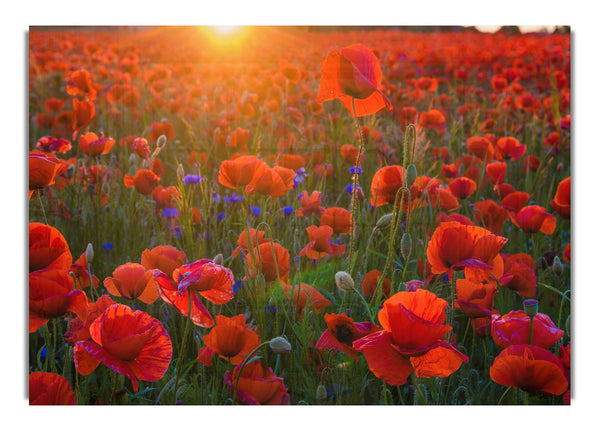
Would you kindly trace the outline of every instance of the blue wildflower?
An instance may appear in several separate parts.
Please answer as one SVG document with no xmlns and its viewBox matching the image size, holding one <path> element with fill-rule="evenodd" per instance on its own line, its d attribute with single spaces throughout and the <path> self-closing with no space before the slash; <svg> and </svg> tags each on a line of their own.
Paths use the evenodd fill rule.
<svg viewBox="0 0 600 431">
<path fill-rule="evenodd" d="M 287 206 L 283 207 L 283 212 L 286 217 L 290 216 L 294 212 L 294 208 L 291 206 Z"/>
<path fill-rule="evenodd" d="M 167 218 L 175 218 L 179 216 L 179 213 L 177 209 L 175 208 L 165 208 L 163 211 L 163 216 Z"/>
<path fill-rule="evenodd" d="M 198 175 L 189 174 L 184 177 L 183 182 L 184 185 L 194 184 L 198 184 L 202 179 L 203 178 L 199 175 Z"/>
<path fill-rule="evenodd" d="M 345 189 L 347 193 L 352 194 L 353 192 L 353 184 L 348 184 Z M 357 187 L 357 191 L 362 191 L 362 188 L 359 184 Z"/>
<path fill-rule="evenodd" d="M 114 248 L 112 243 L 104 243 L 106 244 L 102 244 L 102 249 L 106 251 L 107 252 L 114 250 L 112 249 Z"/>
<path fill-rule="evenodd" d="M 220 221 L 226 217 L 228 215 L 223 211 L 217 215 L 217 221 Z"/>
<path fill-rule="evenodd" d="M 211 194 L 211 201 L 217 204 L 220 203 L 221 198 L 219 194 L 215 191 L 214 190 Z"/>
<path fill-rule="evenodd" d="M 252 206 L 252 212 L 255 217 L 257 217 L 261 215 L 261 211 L 260 207 L 256 206 Z"/>
<path fill-rule="evenodd" d="M 233 191 L 231 197 L 223 196 L 223 200 L 228 203 L 231 204 L 239 202 L 243 200 L 245 198 L 242 196 L 236 195 L 235 191 L 234 193 Z"/>
<path fill-rule="evenodd" d="M 356 170 L 356 166 L 351 166 L 349 169 L 350 174 L 354 174 Z M 359 166 L 358 169 L 358 175 L 361 175 L 362 173 L 362 167 Z"/>
<path fill-rule="evenodd" d="M 236 292 L 237 293 L 238 290 L 243 287 L 243 282 L 240 278 L 239 281 L 238 279 L 234 285 L 233 285 L 232 289 L 235 295 Z"/>
<path fill-rule="evenodd" d="M 44 346 L 41 351 L 40 354 L 40 359 L 43 361 L 45 361 L 47 354 L 47 350 L 45 346 Z"/>
</svg>

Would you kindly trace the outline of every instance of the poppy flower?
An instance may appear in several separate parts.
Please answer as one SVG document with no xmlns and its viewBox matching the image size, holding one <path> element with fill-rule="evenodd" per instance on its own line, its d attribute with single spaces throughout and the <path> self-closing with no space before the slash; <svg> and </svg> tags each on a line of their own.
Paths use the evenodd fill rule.
<svg viewBox="0 0 600 431">
<path fill-rule="evenodd" d="M 489 231 L 477 226 L 469 226 L 456 222 L 442 222 L 435 230 L 428 244 L 427 251 L 427 256 L 433 274 L 446 273 L 450 278 L 454 270 L 465 270 L 465 276 L 473 281 L 484 281 L 480 278 L 485 276 L 491 271 L 499 277 L 503 269 L 503 262 L 499 252 L 508 239 L 495 235 Z"/>
<path fill-rule="evenodd" d="M 243 314 L 239 314 L 230 318 L 222 315 L 217 315 L 215 319 L 216 323 L 209 333 L 203 336 L 203 340 L 206 346 L 221 357 L 229 361 L 234 365 L 238 365 L 242 363 L 247 356 L 260 344 L 259 335 L 254 331 L 249 329 Z"/>
<path fill-rule="evenodd" d="M 148 137 L 149 142 L 155 142 L 162 134 L 169 140 L 174 138 L 175 136 L 173 124 L 167 121 L 168 120 L 164 120 L 160 122 L 153 122 L 150 129 L 149 138 Z"/>
<path fill-rule="evenodd" d="M 249 250 L 255 248 L 259 244 L 270 242 L 270 240 L 264 237 L 265 231 L 249 228 L 248 231 L 244 230 L 240 234 L 237 241 L 238 247 L 232 251 L 232 257 L 237 257 L 240 252 L 242 251 L 247 254 Z"/>
<path fill-rule="evenodd" d="M 265 166 L 259 173 L 255 173 L 251 182 L 245 187 L 245 192 L 250 195 L 256 192 L 269 196 L 276 197 L 281 197 L 294 186 L 293 180 L 295 176 L 295 172 L 290 169 L 278 166 L 272 168 Z"/>
<path fill-rule="evenodd" d="M 303 216 L 308 217 L 313 214 L 320 216 L 323 212 L 324 208 L 320 206 L 321 200 L 321 192 L 317 191 L 313 191 L 309 196 L 306 190 L 299 195 L 299 200 L 302 207 L 297 210 L 296 214 L 299 216 Z"/>
<path fill-rule="evenodd" d="M 75 98 L 72 102 L 73 106 L 73 116 L 74 114 L 73 130 L 76 132 L 88 126 L 91 122 L 95 114 L 95 107 L 93 101 L 81 101 Z"/>
<path fill-rule="evenodd" d="M 135 187 L 137 193 L 144 195 L 148 195 L 152 194 L 154 188 L 160 179 L 160 177 L 150 170 L 146 169 L 139 169 L 134 177 L 128 174 L 124 175 L 124 185 L 129 188 Z"/>
<path fill-rule="evenodd" d="M 318 177 L 329 177 L 333 175 L 333 167 L 331 164 L 325 163 L 321 163 L 323 164 L 316 164 L 314 170 Z"/>
<path fill-rule="evenodd" d="M 354 44 L 338 50 L 334 50 L 329 53 L 321 69 L 321 78 L 316 101 L 320 103 L 338 98 L 352 114 L 352 102 L 354 98 L 356 116 L 360 117 L 373 114 L 384 108 L 391 110 L 392 104 L 382 91 L 381 86 L 383 75 L 375 54 L 365 46 L 361 44 Z"/>
<path fill-rule="evenodd" d="M 571 216 L 571 180 L 570 176 L 560 182 L 558 186 L 554 197 L 551 203 L 552 208 L 564 219 L 569 220 Z"/>
<path fill-rule="evenodd" d="M 394 203 L 398 189 L 404 186 L 404 171 L 402 166 L 398 165 L 392 165 L 388 166 L 384 166 L 376 171 L 372 179 L 371 186 L 371 205 L 378 207 L 390 203 Z"/>
<path fill-rule="evenodd" d="M 232 160 L 225 160 L 221 163 L 218 174 L 218 182 L 226 187 L 234 189 L 250 184 L 255 177 L 260 178 L 264 172 L 268 167 L 265 162 L 259 159 L 255 156 L 241 156 Z"/>
<path fill-rule="evenodd" d="M 494 146 L 490 140 L 485 137 L 479 136 L 473 136 L 466 139 L 467 149 L 482 160 L 487 160 L 489 161 L 494 159 L 495 152 L 494 151 Z"/>
<path fill-rule="evenodd" d="M 114 304 L 109 307 L 89 325 L 90 341 L 76 341 L 74 349 L 83 349 L 86 353 L 99 360 L 114 371 L 127 377 L 131 382 L 134 392 L 138 391 L 138 379 L 146 381 L 156 381 L 162 378 L 167 370 L 171 361 L 172 353 L 172 343 L 167 332 L 159 321 L 143 311 L 134 311 L 127 306 L 120 304 Z"/>
<path fill-rule="evenodd" d="M 36 150 L 35 152 L 29 152 L 29 197 L 31 197 L 33 191 L 42 189 L 55 183 L 55 178 L 60 169 L 63 167 L 62 162 L 58 159 Z"/>
<path fill-rule="evenodd" d="M 361 284 L 361 290 L 365 298 L 372 298 L 375 293 L 379 280 L 382 276 L 381 272 L 377 269 L 373 269 L 365 274 Z M 384 278 L 381 289 L 381 297 L 386 298 L 386 299 L 390 296 L 391 290 L 391 284 L 390 279 Z"/>
<path fill-rule="evenodd" d="M 504 182 L 506 178 L 506 172 L 507 166 L 505 162 L 494 162 L 490 163 L 487 163 L 486 168 L 485 167 L 488 180 L 493 184 L 500 184 Z"/>
<path fill-rule="evenodd" d="M 81 255 L 71 266 L 70 271 L 73 275 L 79 284 L 79 288 L 83 289 L 91 286 L 91 282 L 88 269 L 88 262 L 86 258 L 86 250 Z M 96 275 L 93 275 L 94 287 L 99 287 L 99 280 Z"/>
<path fill-rule="evenodd" d="M 142 252 L 141 259 L 141 265 L 146 269 L 158 269 L 170 277 L 172 276 L 174 270 L 186 263 L 186 256 L 185 252 L 181 251 L 174 247 L 169 245 L 160 245 L 150 249 L 146 249 Z"/>
<path fill-rule="evenodd" d="M 111 295 L 122 297 L 129 299 L 138 299 L 143 302 L 149 304 L 155 302 L 158 297 L 157 289 L 153 279 L 153 271 L 145 269 L 141 264 L 128 262 L 116 268 L 113 272 L 113 277 L 108 277 L 104 279 L 104 286 Z"/>
<path fill-rule="evenodd" d="M 351 232 L 352 226 L 352 219 L 350 211 L 340 207 L 332 207 L 325 209 L 321 215 L 320 222 L 320 226 L 326 225 L 330 226 L 336 234 L 347 234 Z"/>
<path fill-rule="evenodd" d="M 72 147 L 71 142 L 65 139 L 61 138 L 56 138 L 52 136 L 45 136 L 37 140 L 36 146 L 39 150 L 44 152 L 51 153 L 65 153 L 69 151 Z"/>
<path fill-rule="evenodd" d="M 290 255 L 286 248 L 275 242 L 267 241 L 269 242 L 260 243 L 247 254 L 248 268 L 250 277 L 255 277 L 260 273 L 265 277 L 265 281 L 270 282 L 280 279 L 286 281 L 290 267 Z"/>
<path fill-rule="evenodd" d="M 534 155 L 530 155 L 526 157 L 525 158 L 523 164 L 524 165 L 523 170 L 524 175 L 528 172 L 535 172 L 538 170 L 541 163 L 539 159 Z"/>
<path fill-rule="evenodd" d="M 281 165 L 286 168 L 292 169 L 292 170 L 296 171 L 306 166 L 306 160 L 303 156 L 295 154 L 281 154 Z"/>
<path fill-rule="evenodd" d="M 29 405 L 76 405 L 76 398 L 68 380 L 64 377 L 58 374 L 39 371 L 29 374 Z"/>
<path fill-rule="evenodd" d="M 530 339 L 530 317 L 522 310 L 512 311 L 507 314 L 492 321 L 492 335 L 495 342 L 499 347 L 503 349 L 511 345 L 524 344 L 528 344 Z M 546 349 L 548 349 L 563 337 L 564 331 L 558 328 L 553 322 L 550 317 L 545 314 L 538 312 L 533 319 L 533 336 L 531 344 Z"/>
<path fill-rule="evenodd" d="M 364 355 L 371 371 L 379 378 L 392 385 L 404 385 L 413 369 L 417 377 L 447 377 L 458 369 L 468 358 L 442 339 L 453 328 L 445 323 L 447 302 L 433 293 L 423 289 L 419 289 L 413 292 L 399 292 L 386 300 L 378 314 L 378 319 L 383 330 L 370 334 L 355 341 L 352 346 Z"/>
<path fill-rule="evenodd" d="M 538 391 L 556 395 L 562 395 L 568 388 L 568 382 L 564 375 L 564 370 L 560 361 L 550 351 L 534 345 L 520 344 L 510 346 L 503 350 L 495 359 L 490 369 L 490 376 L 493 381 L 501 385 L 515 387 L 533 393 Z"/>
<path fill-rule="evenodd" d="M 173 279 L 178 282 L 177 292 L 179 296 L 184 296 L 187 289 L 189 289 L 196 292 L 209 301 L 219 305 L 228 303 L 234 296 L 233 286 L 235 282 L 233 274 L 230 269 L 216 263 L 209 259 L 202 259 L 192 263 L 183 265 L 173 271 Z"/>
<path fill-rule="evenodd" d="M 455 307 L 461 310 L 468 317 L 472 319 L 482 317 L 489 317 L 493 308 L 493 299 L 498 290 L 494 284 L 486 282 L 473 282 L 466 279 L 460 279 L 456 281 L 456 296 Z"/>
<path fill-rule="evenodd" d="M 571 243 L 569 242 L 565 247 L 563 251 L 563 258 L 566 262 L 570 262 L 571 260 Z"/>
<path fill-rule="evenodd" d="M 132 147 L 133 151 L 145 160 L 149 162 L 150 150 L 147 139 L 142 138 L 136 138 L 133 140 Z"/>
<path fill-rule="evenodd" d="M 84 134 L 79 137 L 79 145 L 82 151 L 88 156 L 96 156 L 106 154 L 108 154 L 114 145 L 115 143 L 115 139 L 109 137 L 105 137 L 102 132 L 99 138 L 94 132 L 89 132 Z"/>
<path fill-rule="evenodd" d="M 508 159 L 517 160 L 525 154 L 528 145 L 521 144 L 518 139 L 511 137 L 503 137 L 496 140 L 495 146 L 496 158 L 499 160 L 503 160 Z"/>
<path fill-rule="evenodd" d="M 507 194 L 502 198 L 501 202 L 501 206 L 511 213 L 516 213 L 521 210 L 525 204 L 529 199 L 530 195 L 526 192 L 513 191 L 513 192 Z"/>
<path fill-rule="evenodd" d="M 524 297 L 534 297 L 536 294 L 536 285 L 537 287 L 536 276 L 533 267 L 533 259 L 527 254 L 520 253 L 518 254 L 504 257 L 504 274 L 498 279 L 501 285 L 518 293 Z M 529 259 L 524 260 L 519 256 L 526 255 Z"/>
<path fill-rule="evenodd" d="M 69 270 L 72 264 L 72 256 L 68 245 L 62 234 L 54 227 L 40 223 L 29 223 L 29 272 L 47 268 L 55 268 Z"/>
<path fill-rule="evenodd" d="M 358 158 L 359 149 L 353 145 L 349 144 L 345 144 L 340 147 L 340 152 L 343 159 L 348 163 L 352 165 L 356 165 L 357 158 Z M 363 156 L 361 159 L 360 163 L 362 163 Z"/>
<path fill-rule="evenodd" d="M 315 345 L 315 349 L 323 349 L 328 348 L 343 352 L 349 355 L 356 361 L 358 361 L 358 355 L 356 350 L 352 347 L 352 343 L 358 339 L 380 329 L 371 322 L 356 322 L 344 313 L 340 314 L 332 314 L 326 313 L 324 317 L 327 327 Z"/>
<path fill-rule="evenodd" d="M 547 212 L 545 208 L 537 205 L 531 205 L 522 208 L 515 214 L 511 214 L 511 219 L 516 226 L 520 228 L 523 232 L 532 233 L 541 232 L 550 235 L 553 233 L 556 226 L 556 220 L 555 216 Z"/>
<path fill-rule="evenodd" d="M 488 200 L 476 202 L 474 205 L 474 218 L 480 225 L 497 235 L 501 235 L 503 224 L 509 217 L 508 211 L 503 208 L 494 201 L 490 199 L 486 199 Z"/>
<path fill-rule="evenodd" d="M 318 314 L 332 303 L 315 288 L 309 284 L 303 283 L 292 285 L 284 283 L 282 289 L 288 301 L 291 301 L 292 306 L 295 311 L 300 313 L 298 318 L 301 320 L 306 309 L 313 310 Z"/>
<path fill-rule="evenodd" d="M 85 97 L 89 100 L 95 100 L 99 85 L 93 82 L 90 74 L 86 69 L 83 69 L 72 72 L 66 84 L 66 90 L 67 94 L 78 97 Z"/>
<path fill-rule="evenodd" d="M 290 405 L 290 398 L 284 383 L 283 378 L 277 377 L 273 372 L 271 368 L 263 366 L 260 359 L 246 364 L 242 370 L 239 365 L 234 368 L 233 372 L 227 370 L 224 375 L 224 384 L 230 387 L 231 394 L 236 396 L 236 402 L 245 405 Z M 236 386 L 237 381 L 237 394 L 235 394 Z"/>
<path fill-rule="evenodd" d="M 477 189 L 477 183 L 471 179 L 466 177 L 461 177 L 453 179 L 448 185 L 448 188 L 455 197 L 460 200 L 469 198 Z"/>
<path fill-rule="evenodd" d="M 423 112 L 419 115 L 419 124 L 421 128 L 427 129 L 431 129 L 435 131 L 440 135 L 444 134 L 446 130 L 446 119 L 443 113 L 436 109 L 430 109 L 429 111 Z"/>
<path fill-rule="evenodd" d="M 312 225 L 306 228 L 310 241 L 298 254 L 298 256 L 306 256 L 311 259 L 319 259 L 329 255 L 333 256 L 337 255 L 344 254 L 347 246 L 335 244 L 330 242 L 331 237 L 334 232 L 331 226 L 325 225 L 319 227 Z"/>
</svg>

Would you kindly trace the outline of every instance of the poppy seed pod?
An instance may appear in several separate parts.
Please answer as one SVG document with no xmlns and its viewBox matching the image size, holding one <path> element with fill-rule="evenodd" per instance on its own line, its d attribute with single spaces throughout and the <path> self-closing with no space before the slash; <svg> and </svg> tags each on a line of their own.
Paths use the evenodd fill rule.
<svg viewBox="0 0 600 431">
<path fill-rule="evenodd" d="M 94 251 L 93 247 L 91 243 L 88 243 L 85 253 L 85 257 L 88 263 L 88 264 L 93 262 L 94 256 Z"/>
<path fill-rule="evenodd" d="M 418 176 L 418 173 L 415 165 L 411 163 L 407 166 L 406 171 L 406 183 L 409 188 L 413 185 L 416 180 Z"/>
<path fill-rule="evenodd" d="M 213 262 L 216 264 L 221 265 L 223 265 L 223 255 L 220 253 L 213 258 Z"/>
<path fill-rule="evenodd" d="M 393 217 L 393 213 L 388 213 L 379 218 L 375 226 L 375 229 L 377 229 L 381 230 L 386 228 L 391 225 Z"/>
<path fill-rule="evenodd" d="M 157 148 L 159 148 L 161 149 L 166 145 L 167 141 L 167 137 L 164 135 L 160 135 L 157 141 Z"/>
<path fill-rule="evenodd" d="M 401 253 L 405 260 L 408 260 L 412 251 L 412 240 L 411 235 L 407 232 L 405 233 L 404 233 L 401 239 Z"/>
<path fill-rule="evenodd" d="M 281 337 L 276 337 L 269 341 L 269 345 L 271 349 L 274 353 L 279 354 L 289 353 L 292 349 L 291 345 L 285 338 Z"/>
<path fill-rule="evenodd" d="M 344 271 L 340 271 L 335 274 L 335 281 L 337 288 L 345 292 L 351 292 L 354 288 L 354 281 L 351 276 L 351 275 Z"/>
<path fill-rule="evenodd" d="M 321 384 L 317 386 L 316 394 L 316 398 L 318 403 L 321 404 L 325 404 L 327 400 L 327 391 L 325 386 Z"/>
<path fill-rule="evenodd" d="M 552 266 L 552 270 L 556 275 L 561 276 L 564 270 L 564 267 L 560 260 L 561 259 L 557 256 L 555 256 L 553 262 Z"/>
<path fill-rule="evenodd" d="M 535 317 L 538 312 L 538 301 L 534 299 L 528 299 L 523 301 L 523 308 L 526 315 L 531 318 Z"/>
</svg>

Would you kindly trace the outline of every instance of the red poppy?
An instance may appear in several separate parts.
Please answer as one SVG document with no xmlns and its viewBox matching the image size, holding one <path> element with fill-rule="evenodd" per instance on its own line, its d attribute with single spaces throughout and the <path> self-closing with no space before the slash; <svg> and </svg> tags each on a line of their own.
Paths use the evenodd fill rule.
<svg viewBox="0 0 600 431">
<path fill-rule="evenodd" d="M 220 166 L 218 176 L 218 182 L 226 187 L 234 189 L 250 184 L 255 177 L 260 178 L 264 172 L 268 167 L 265 162 L 259 159 L 255 156 L 241 156 L 232 160 L 224 160 Z"/>
<path fill-rule="evenodd" d="M 392 104 L 381 90 L 381 84 L 383 77 L 377 58 L 365 45 L 355 44 L 344 48 L 330 52 L 321 68 L 321 79 L 317 97 L 319 103 L 337 98 L 343 103 L 350 113 L 352 113 L 352 102 L 354 98 L 356 116 L 360 117 L 376 113 L 383 108 L 392 109 Z"/>
<path fill-rule="evenodd" d="M 477 183 L 471 179 L 466 177 L 461 177 L 453 179 L 448 185 L 448 188 L 455 197 L 460 200 L 469 198 L 477 189 Z"/>
<path fill-rule="evenodd" d="M 73 275 L 79 284 L 79 288 L 83 289 L 89 287 L 91 284 L 88 268 L 88 263 L 86 257 L 86 250 L 81 255 L 71 266 L 70 271 Z M 94 286 L 96 289 L 99 285 L 99 280 L 96 275 L 93 275 Z"/>
<path fill-rule="evenodd" d="M 255 277 L 260 273 L 265 277 L 265 281 L 270 282 L 280 279 L 284 281 L 287 280 L 288 274 L 290 267 L 290 256 L 288 250 L 278 243 L 268 241 L 263 243 L 259 243 L 258 246 L 253 248 L 247 255 L 249 277 Z"/>
<path fill-rule="evenodd" d="M 263 366 L 260 359 L 247 364 L 240 371 L 240 366 L 235 367 L 233 371 L 226 371 L 224 375 L 224 383 L 230 387 L 233 396 L 237 387 L 236 402 L 246 405 L 290 405 L 290 398 L 282 378 L 277 377 L 270 368 Z"/>
<path fill-rule="evenodd" d="M 265 238 L 264 239 L 265 231 L 249 228 L 248 231 L 244 230 L 240 234 L 237 241 L 238 247 L 232 251 L 232 257 L 237 257 L 239 253 L 243 251 L 246 255 L 248 252 L 248 250 L 252 249 L 258 245 L 263 243 L 270 242 L 270 240 Z"/>
<path fill-rule="evenodd" d="M 369 299 L 375 295 L 375 290 L 377 286 L 382 275 L 380 271 L 375 269 L 366 273 L 362 281 L 361 286 L 361 290 L 364 296 Z M 381 288 L 381 297 L 386 298 L 386 299 L 390 296 L 391 290 L 391 283 L 389 279 L 384 278 Z"/>
<path fill-rule="evenodd" d="M 333 166 L 330 164 L 326 163 L 324 164 L 319 164 L 315 165 L 315 173 L 320 177 L 329 177 L 333 175 Z"/>
<path fill-rule="evenodd" d="M 563 258 L 566 262 L 570 262 L 571 260 L 571 243 L 569 242 L 565 247 L 563 251 Z"/>
<path fill-rule="evenodd" d="M 148 195 L 152 194 L 154 188 L 160 179 L 160 177 L 150 170 L 146 169 L 139 169 L 134 177 L 128 174 L 124 175 L 124 185 L 129 188 L 134 187 L 138 193 L 144 195 Z"/>
<path fill-rule="evenodd" d="M 320 217 L 324 210 L 320 205 L 321 201 L 321 192 L 317 191 L 313 191 L 309 196 L 306 190 L 299 195 L 300 204 L 303 206 L 297 210 L 296 214 L 299 216 L 305 216 L 307 217 L 313 214 L 319 215 Z"/>
<path fill-rule="evenodd" d="M 571 180 L 570 176 L 560 182 L 558 186 L 554 197 L 551 203 L 552 208 L 564 219 L 569 220 L 571 216 Z"/>
<path fill-rule="evenodd" d="M 429 111 L 423 112 L 419 116 L 419 124 L 421 128 L 427 128 L 432 129 L 440 135 L 444 134 L 446 130 L 446 119 L 443 113 L 436 109 L 430 109 Z"/>
<path fill-rule="evenodd" d="M 454 270 L 464 270 L 467 278 L 473 281 L 483 281 L 491 271 L 498 278 L 503 272 L 503 262 L 499 252 L 508 239 L 495 235 L 489 231 L 477 226 L 467 226 L 457 222 L 442 222 L 434 232 L 428 244 L 427 251 L 428 261 L 431 265 L 431 270 L 433 274 L 447 273 L 450 278 Z"/>
<path fill-rule="evenodd" d="M 125 376 L 130 379 L 134 392 L 138 391 L 138 379 L 146 381 L 156 381 L 162 378 L 167 370 L 171 361 L 172 353 L 172 346 L 170 338 L 167 332 L 159 321 L 143 311 L 134 311 L 130 308 L 121 304 L 114 304 L 109 307 L 97 318 L 90 325 L 89 329 L 91 340 L 76 342 L 74 349 L 82 349 L 94 359 L 99 360 L 114 371 Z"/>
<path fill-rule="evenodd" d="M 72 103 L 73 105 L 73 113 L 74 117 L 73 130 L 76 132 L 88 126 L 91 122 L 95 114 L 95 107 L 93 101 L 80 101 L 77 99 L 73 99 Z"/>
<path fill-rule="evenodd" d="M 472 319 L 482 317 L 490 317 L 493 306 L 493 299 L 498 291 L 494 284 L 486 282 L 473 282 L 466 279 L 460 279 L 456 281 L 456 298 L 455 307 L 460 309 L 468 317 Z"/>
<path fill-rule="evenodd" d="M 370 369 L 377 377 L 392 385 L 404 385 L 409 375 L 414 371 L 417 377 L 446 377 L 456 371 L 469 358 L 441 339 L 453 328 L 445 323 L 447 302 L 427 290 L 419 289 L 414 292 L 399 292 L 384 302 L 383 307 L 378 314 L 378 319 L 383 330 L 361 338 L 353 343 L 353 347 L 364 354 Z"/>
<path fill-rule="evenodd" d="M 347 246 L 335 244 L 330 242 L 331 237 L 334 232 L 331 226 L 325 225 L 319 227 L 312 225 L 306 228 L 310 241 L 298 254 L 298 256 L 306 256 L 311 259 L 319 259 L 324 257 L 327 255 L 333 256 L 337 255 L 344 254 Z"/>
<path fill-rule="evenodd" d="M 247 356 L 260 344 L 259 336 L 255 331 L 248 329 L 248 325 L 245 322 L 245 316 L 241 314 L 230 318 L 222 315 L 217 315 L 215 319 L 216 323 L 209 333 L 203 336 L 203 340 L 206 346 L 221 357 L 229 361 L 234 365 L 238 365 L 242 363 Z"/>
<path fill-rule="evenodd" d="M 62 162 L 58 159 L 41 152 L 35 150 L 29 153 L 29 197 L 31 198 L 33 191 L 42 189 L 55 183 L 55 178 L 58 172 L 63 166 Z"/>
<path fill-rule="evenodd" d="M 539 159 L 534 155 L 528 155 L 524 160 L 523 165 L 524 163 L 523 173 L 525 174 L 528 172 L 535 172 L 538 170 L 541 163 Z"/>
<path fill-rule="evenodd" d="M 29 374 L 29 405 L 76 405 L 76 398 L 68 380 L 64 377 L 54 373 L 38 371 Z"/>
<path fill-rule="evenodd" d="M 504 274 L 498 279 L 501 285 L 518 293 L 524 297 L 534 297 L 536 294 L 536 285 L 537 287 L 536 276 L 533 267 L 533 259 L 528 255 L 524 253 L 520 253 L 510 256 L 503 256 L 504 260 Z"/>
<path fill-rule="evenodd" d="M 490 140 L 485 137 L 479 136 L 474 136 L 467 139 L 466 143 L 467 145 L 467 149 L 480 159 L 489 161 L 494 159 L 494 146 Z"/>
<path fill-rule="evenodd" d="M 135 138 L 133 141 L 132 146 L 132 150 L 141 157 L 147 161 L 149 161 L 150 151 L 149 145 L 147 140 L 143 138 Z"/>
<path fill-rule="evenodd" d="M 324 317 L 327 327 L 315 345 L 315 349 L 323 349 L 328 348 L 343 352 L 349 355 L 356 361 L 358 361 L 358 356 L 357 352 L 352 346 L 353 342 L 371 333 L 375 332 L 380 329 L 371 322 L 356 322 L 345 314 L 332 314 L 326 313 Z"/>
<path fill-rule="evenodd" d="M 388 166 L 385 166 L 376 171 L 372 179 L 371 186 L 371 205 L 378 207 L 390 203 L 394 203 L 398 189 L 404 185 L 404 171 L 402 166 L 398 165 L 392 165 Z"/>
<path fill-rule="evenodd" d="M 177 292 L 179 296 L 183 296 L 188 289 L 196 292 L 212 303 L 221 305 L 229 302 L 234 297 L 233 286 L 235 282 L 233 274 L 230 269 L 216 263 L 209 259 L 203 259 L 181 266 L 173 271 L 173 279 L 178 282 Z"/>
<path fill-rule="evenodd" d="M 506 172 L 507 166 L 505 162 L 494 162 L 486 164 L 486 171 L 487 177 L 492 184 L 500 184 L 504 182 L 506 178 Z"/>
<path fill-rule="evenodd" d="M 540 101 L 532 94 L 528 93 L 520 94 L 516 99 L 517 106 L 521 109 L 526 112 L 536 112 L 540 110 L 542 106 Z"/>
<path fill-rule="evenodd" d="M 306 165 L 306 160 L 303 156 L 295 154 L 281 154 L 281 163 L 283 167 L 291 169 L 296 171 L 302 168 Z"/>
<path fill-rule="evenodd" d="M 167 121 L 168 120 L 164 120 L 160 122 L 152 122 L 148 140 L 151 142 L 155 142 L 162 134 L 169 140 L 174 138 L 175 136 L 173 124 Z"/>
<path fill-rule="evenodd" d="M 495 144 L 496 158 L 499 160 L 509 159 L 516 160 L 523 156 L 525 153 L 528 145 L 521 144 L 518 139 L 511 137 L 503 137 L 499 138 Z"/>
<path fill-rule="evenodd" d="M 568 389 L 568 382 L 564 375 L 564 370 L 560 361 L 549 351 L 534 345 L 520 344 L 510 346 L 503 350 L 495 359 L 490 369 L 490 376 L 493 381 L 501 385 L 519 388 L 528 392 L 543 392 L 555 395 L 561 395 Z"/>
<path fill-rule="evenodd" d="M 474 219 L 485 228 L 497 235 L 501 235 L 504 223 L 509 217 L 508 211 L 503 208 L 494 201 L 490 199 L 474 203 Z"/>
<path fill-rule="evenodd" d="M 503 197 L 500 205 L 511 213 L 515 213 L 522 209 L 525 204 L 529 199 L 530 195 L 526 192 L 513 191 L 513 192 L 507 194 Z"/>
<path fill-rule="evenodd" d="M 331 207 L 326 209 L 325 209 L 321 215 L 320 222 L 320 226 L 326 225 L 330 226 L 336 234 L 350 234 L 352 227 L 352 217 L 350 211 L 340 207 Z"/>
<path fill-rule="evenodd" d="M 495 342 L 500 348 L 505 348 L 511 345 L 524 344 L 529 344 L 530 336 L 530 317 L 522 310 L 512 311 L 507 314 L 493 320 L 492 325 L 492 335 Z M 548 349 L 563 337 L 564 331 L 558 328 L 552 321 L 550 317 L 542 313 L 537 313 L 533 319 L 533 336 L 531 344 L 546 349 Z"/>
<path fill-rule="evenodd" d="M 53 113 L 61 111 L 64 107 L 64 101 L 56 98 L 50 98 L 44 101 L 44 107 L 48 113 Z"/>
<path fill-rule="evenodd" d="M 108 154 L 114 145 L 115 144 L 115 140 L 109 137 L 105 137 L 102 132 L 99 138 L 94 132 L 89 132 L 79 137 L 79 145 L 82 151 L 88 156 L 96 156 L 106 154 Z"/>
<path fill-rule="evenodd" d="M 403 129 L 410 124 L 415 124 L 417 120 L 418 113 L 415 107 L 407 106 L 409 107 L 404 107 L 399 110 L 398 115 L 398 120 L 401 127 Z"/>
<path fill-rule="evenodd" d="M 29 272 L 47 268 L 55 268 L 69 270 L 72 264 L 72 256 L 68 245 L 62 234 L 54 227 L 40 223 L 29 223 Z"/>
<path fill-rule="evenodd" d="M 67 94 L 78 97 L 87 97 L 88 100 L 95 100 L 97 92 L 102 87 L 92 81 L 90 73 L 84 69 L 83 69 L 72 72 L 66 84 L 66 90 Z"/>
<path fill-rule="evenodd" d="M 174 247 L 169 245 L 164 246 L 160 245 L 151 249 L 146 249 L 142 252 L 141 259 L 141 265 L 146 269 L 158 269 L 164 273 L 169 277 L 172 277 L 174 270 L 186 263 L 186 254 Z"/>
<path fill-rule="evenodd" d="M 282 289 L 288 301 L 291 301 L 292 306 L 295 311 L 300 313 L 298 317 L 301 320 L 306 309 L 311 310 L 318 314 L 332 304 L 328 299 L 315 288 L 309 284 L 303 283 L 292 285 L 284 283 Z"/>
<path fill-rule="evenodd" d="M 550 235 L 553 233 L 556 226 L 556 220 L 555 216 L 547 212 L 545 208 L 537 205 L 531 205 L 521 208 L 517 214 L 511 214 L 511 219 L 515 225 L 525 232 L 528 233 L 532 233 L 541 232 Z"/>
<path fill-rule="evenodd" d="M 65 153 L 69 151 L 72 147 L 71 142 L 65 139 L 61 138 L 56 138 L 52 136 L 44 136 L 37 141 L 36 146 L 40 150 L 44 152 L 51 153 Z"/>
<path fill-rule="evenodd" d="M 251 181 L 246 187 L 245 192 L 250 195 L 256 192 L 269 196 L 276 197 L 281 197 L 294 186 L 293 180 L 295 176 L 295 172 L 290 169 L 278 166 L 271 168 L 266 166 L 259 173 L 255 173 Z"/>
<path fill-rule="evenodd" d="M 158 297 L 158 292 L 153 277 L 153 270 L 147 270 L 140 264 L 128 262 L 116 268 L 113 273 L 113 277 L 108 277 L 104 279 L 104 286 L 111 295 L 122 297 L 129 299 L 138 299 L 143 302 L 149 304 L 155 302 Z"/>
<path fill-rule="evenodd" d="M 348 163 L 354 166 L 356 163 L 358 157 L 359 149 L 353 145 L 349 144 L 345 144 L 340 147 L 340 152 L 343 159 Z M 361 159 L 360 163 L 362 163 L 363 156 Z"/>
</svg>

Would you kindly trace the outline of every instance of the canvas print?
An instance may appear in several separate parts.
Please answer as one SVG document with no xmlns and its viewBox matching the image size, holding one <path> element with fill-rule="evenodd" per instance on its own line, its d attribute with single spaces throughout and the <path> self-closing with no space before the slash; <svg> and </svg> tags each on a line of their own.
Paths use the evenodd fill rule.
<svg viewBox="0 0 600 431">
<path fill-rule="evenodd" d="M 571 396 L 571 28 L 556 25 L 534 30 L 508 25 L 494 29 L 472 26 L 166 26 L 30 27 L 28 69 L 28 396 L 30 405 L 398 405 L 570 405 Z"/>
</svg>

